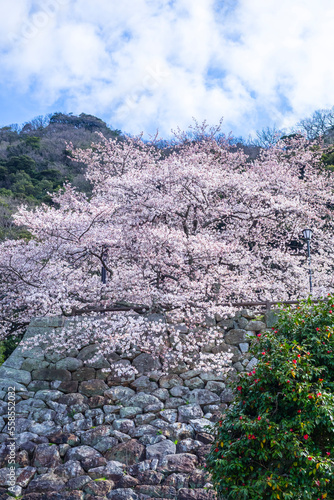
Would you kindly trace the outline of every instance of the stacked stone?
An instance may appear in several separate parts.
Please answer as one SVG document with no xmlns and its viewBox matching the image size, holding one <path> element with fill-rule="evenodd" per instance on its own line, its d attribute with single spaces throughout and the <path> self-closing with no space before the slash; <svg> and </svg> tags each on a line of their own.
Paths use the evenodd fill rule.
<svg viewBox="0 0 334 500">
<path fill-rule="evenodd" d="M 67 354 L 51 353 L 38 346 L 24 351 L 20 345 L 0 368 L 0 500 L 10 498 L 6 492 L 9 484 L 8 463 L 7 387 L 16 387 L 16 478 L 15 494 L 26 500 L 51 499 L 91 499 L 140 500 L 155 498 L 186 500 L 208 500 L 216 498 L 205 470 L 205 459 L 213 439 L 209 431 L 213 423 L 222 418 L 224 411 L 233 400 L 233 395 L 228 386 L 228 379 L 235 379 L 238 372 L 252 369 L 258 361 L 248 353 L 249 337 L 266 328 L 266 323 L 254 319 L 254 313 L 244 310 L 233 319 L 227 320 L 218 317 L 212 321 L 225 330 L 224 344 L 205 346 L 208 353 L 231 349 L 233 354 L 232 367 L 228 377 L 181 368 L 168 376 L 162 373 L 159 361 L 145 353 L 138 353 L 130 358 L 116 353 L 106 360 L 102 355 L 94 362 L 90 361 L 97 350 L 97 345 L 90 345 L 79 350 L 74 347 Z M 43 333 L 47 337 L 64 326 L 63 318 L 33 319 L 24 338 Z M 119 363 L 134 366 L 139 374 L 118 377 L 113 370 Z M 104 372 L 105 367 L 112 370 L 109 374 Z"/>
</svg>

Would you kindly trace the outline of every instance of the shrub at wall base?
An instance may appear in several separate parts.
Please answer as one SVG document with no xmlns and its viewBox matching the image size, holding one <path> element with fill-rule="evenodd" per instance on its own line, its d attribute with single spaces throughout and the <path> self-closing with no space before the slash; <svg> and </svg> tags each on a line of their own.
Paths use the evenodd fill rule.
<svg viewBox="0 0 334 500">
<path fill-rule="evenodd" d="M 212 473 L 214 486 L 224 498 L 260 500 L 271 499 L 292 499 L 297 500 L 333 498 L 334 490 L 334 432 L 333 355 L 334 347 L 333 330 L 334 298 L 329 296 L 327 301 L 315 306 L 308 301 L 294 311 L 287 309 L 281 310 L 276 328 L 272 332 L 258 334 L 251 347 L 251 351 L 260 361 L 251 372 L 242 374 L 235 384 L 236 399 L 222 420 L 215 425 L 215 440 L 207 461 L 207 470 Z"/>
</svg>

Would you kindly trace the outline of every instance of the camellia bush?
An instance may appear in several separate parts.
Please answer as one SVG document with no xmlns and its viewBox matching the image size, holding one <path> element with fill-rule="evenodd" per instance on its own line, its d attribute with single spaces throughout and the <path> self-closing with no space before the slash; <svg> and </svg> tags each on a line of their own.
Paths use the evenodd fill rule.
<svg viewBox="0 0 334 500">
<path fill-rule="evenodd" d="M 43 205 L 33 210 L 23 206 L 15 216 L 16 223 L 24 226 L 31 236 L 30 240 L 8 240 L 0 245 L 0 336 L 23 331 L 32 317 L 49 315 L 80 316 L 134 312 L 138 315 L 176 313 L 194 334 L 176 338 L 173 332 L 163 332 L 164 343 L 152 341 L 158 336 L 151 325 L 120 318 L 121 325 L 95 324 L 91 336 L 100 333 L 99 342 L 126 350 L 131 349 L 131 339 L 136 339 L 138 349 L 151 352 L 158 344 L 166 360 L 166 351 L 171 345 L 197 363 L 204 337 L 196 329 L 206 318 L 231 312 L 230 303 L 254 300 L 285 300 L 302 298 L 307 288 L 306 249 L 300 235 L 306 226 L 314 230 L 312 250 L 315 296 L 334 286 L 333 262 L 334 234 L 333 228 L 334 178 L 321 164 L 321 149 L 301 136 L 281 141 L 270 149 L 262 151 L 257 159 L 250 161 L 242 150 L 232 147 L 227 139 L 216 134 L 219 130 L 208 130 L 204 125 L 198 128 L 194 137 L 179 133 L 175 142 L 161 147 L 161 143 L 145 143 L 140 138 L 102 139 L 87 150 L 74 150 L 71 157 L 87 165 L 86 178 L 93 188 L 90 195 L 82 194 L 69 184 L 52 198 L 53 206 Z M 59 349 L 63 339 L 53 344 Z M 202 364 L 209 367 L 206 357 Z"/>
<path fill-rule="evenodd" d="M 296 309 L 281 309 L 275 330 L 258 335 L 251 345 L 251 351 L 260 360 L 252 372 L 241 375 L 235 385 L 236 399 L 224 417 L 215 427 L 215 441 L 207 461 L 207 468 L 212 475 L 214 485 L 222 498 L 258 500 L 274 499 L 313 500 L 334 497 L 334 295 L 314 306 L 309 300 Z"/>
</svg>

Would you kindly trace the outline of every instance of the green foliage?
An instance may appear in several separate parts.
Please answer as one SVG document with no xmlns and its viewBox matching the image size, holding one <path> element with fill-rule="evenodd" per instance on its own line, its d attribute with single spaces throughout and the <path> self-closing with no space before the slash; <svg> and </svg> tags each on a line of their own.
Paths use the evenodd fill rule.
<svg viewBox="0 0 334 500">
<path fill-rule="evenodd" d="M 40 149 L 40 141 L 41 141 L 40 137 L 32 136 L 28 136 L 24 138 L 25 145 L 33 149 L 38 150 Z"/>
<path fill-rule="evenodd" d="M 330 148 L 322 155 L 322 159 L 321 157 L 323 163 L 326 167 L 329 170 L 333 171 L 334 169 L 334 149 L 332 148 Z"/>
<path fill-rule="evenodd" d="M 250 351 L 259 359 L 259 363 L 251 373 L 241 375 L 239 381 L 235 382 L 236 399 L 223 420 L 215 424 L 215 440 L 207 460 L 207 470 L 212 473 L 214 486 L 224 498 L 257 500 L 278 499 L 308 500 L 334 498 L 334 361 L 334 296 L 329 296 L 327 300 L 315 306 L 307 301 L 295 310 L 288 308 L 280 311 L 276 330 L 258 336 L 252 343 Z"/>
<path fill-rule="evenodd" d="M 0 342 L 0 365 L 10 356 L 22 339 L 24 335 L 13 335 L 9 336 L 4 340 Z"/>
</svg>

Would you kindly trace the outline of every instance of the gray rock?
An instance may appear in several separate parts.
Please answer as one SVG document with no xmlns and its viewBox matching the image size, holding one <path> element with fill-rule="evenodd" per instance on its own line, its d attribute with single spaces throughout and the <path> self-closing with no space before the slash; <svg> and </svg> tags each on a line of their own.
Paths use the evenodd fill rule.
<svg viewBox="0 0 334 500">
<path fill-rule="evenodd" d="M 71 357 L 68 357 L 56 362 L 56 369 L 63 369 L 71 371 L 71 372 L 77 370 L 83 366 L 83 361 L 80 359 L 75 358 Z"/>
<path fill-rule="evenodd" d="M 38 435 L 34 433 L 30 432 L 23 432 L 16 437 L 16 446 L 19 448 L 26 442 L 34 440 L 38 438 Z"/>
<path fill-rule="evenodd" d="M 46 361 L 42 361 L 38 359 L 30 358 L 26 358 L 21 365 L 21 370 L 25 370 L 30 372 L 34 370 L 39 369 L 47 368 L 50 364 Z"/>
<path fill-rule="evenodd" d="M 253 369 L 258 363 L 258 358 L 257 360 L 254 356 L 249 362 L 247 365 L 247 370 L 249 370 L 249 371 Z"/>
<path fill-rule="evenodd" d="M 132 440 L 120 444 L 116 446 L 105 454 L 106 460 L 114 460 L 119 461 L 128 465 L 140 462 L 145 459 L 145 447 L 135 439 L 130 439 Z"/>
<path fill-rule="evenodd" d="M 72 374 L 72 380 L 77 381 L 85 381 L 94 379 L 96 375 L 96 372 L 94 368 L 85 366 L 80 368 L 79 368 L 75 371 Z"/>
<path fill-rule="evenodd" d="M 239 346 L 240 351 L 243 353 L 244 353 L 248 352 L 249 348 L 249 344 L 247 343 L 240 343 Z"/>
<path fill-rule="evenodd" d="M 173 409 L 165 409 L 167 410 L 162 410 L 159 414 L 163 420 L 164 420 L 169 423 L 175 423 L 177 420 L 177 411 Z"/>
<path fill-rule="evenodd" d="M 54 401 L 54 400 L 58 400 L 63 394 L 62 392 L 55 390 L 51 390 L 48 389 L 44 390 L 38 390 L 35 395 L 36 400 L 37 399 L 41 399 L 43 401 L 47 402 L 51 400 Z"/>
<path fill-rule="evenodd" d="M 28 385 L 31 380 L 31 375 L 29 371 L 21 370 L 1 365 L 0 370 L 0 378 L 3 379 L 11 379 L 21 384 Z"/>
<path fill-rule="evenodd" d="M 52 368 L 44 368 L 42 369 L 34 370 L 31 375 L 33 380 L 52 381 L 56 380 L 65 381 L 71 380 L 71 374 L 68 370 Z"/>
<path fill-rule="evenodd" d="M 154 357 L 147 353 L 142 353 L 133 360 L 132 365 L 137 369 L 138 373 L 145 375 L 146 374 L 155 370 L 159 370 L 161 368 L 161 364 L 158 359 Z"/>
<path fill-rule="evenodd" d="M 131 383 L 131 387 L 137 391 L 148 392 L 146 393 L 151 393 L 155 390 L 158 389 L 158 385 L 156 382 L 150 381 L 149 377 L 145 376 L 141 376 Z"/>
<path fill-rule="evenodd" d="M 136 416 L 135 421 L 136 425 L 143 425 L 147 424 L 153 420 L 154 420 L 156 416 L 155 415 L 154 413 L 146 413 L 148 414 L 138 415 Z"/>
<path fill-rule="evenodd" d="M 60 477 L 64 480 L 67 480 L 76 477 L 84 475 L 84 471 L 79 461 L 75 460 L 70 460 L 64 464 L 59 465 L 55 468 L 54 473 L 56 475 Z"/>
<path fill-rule="evenodd" d="M 239 372 L 245 371 L 244 370 L 244 366 L 239 362 L 238 362 L 234 364 L 233 367 L 234 368 Z"/>
<path fill-rule="evenodd" d="M 175 386 L 183 385 L 183 380 L 177 375 L 172 374 L 170 375 L 166 375 L 161 377 L 159 381 L 159 384 L 161 388 L 169 389 Z"/>
<path fill-rule="evenodd" d="M 161 411 L 164 407 L 164 405 L 160 400 L 159 402 L 147 405 L 148 406 L 144 407 L 144 412 L 157 412 Z"/>
<path fill-rule="evenodd" d="M 122 419 L 131 418 L 135 418 L 137 414 L 142 414 L 142 408 L 136 407 L 124 407 L 126 408 L 121 408 L 119 412 L 120 416 Z"/>
<path fill-rule="evenodd" d="M 236 362 L 242 359 L 242 355 L 238 347 L 224 343 L 221 343 L 215 347 L 212 351 L 215 354 L 219 353 L 224 352 L 232 354 L 231 362 Z"/>
<path fill-rule="evenodd" d="M 104 477 L 109 480 L 117 482 L 124 476 L 123 470 L 126 465 L 116 461 L 110 461 L 103 467 L 93 468 L 88 471 L 89 476 L 93 479 L 98 479 Z"/>
<path fill-rule="evenodd" d="M 220 398 L 214 393 L 205 389 L 195 389 L 190 393 L 189 400 L 190 403 L 196 403 L 200 405 L 214 404 L 220 402 Z"/>
<path fill-rule="evenodd" d="M 76 460 L 81 462 L 84 460 L 92 458 L 101 457 L 101 455 L 98 451 L 91 447 L 86 445 L 81 445 L 83 446 L 78 446 L 69 450 L 68 451 L 65 457 L 65 462 L 69 461 L 70 460 Z"/>
<path fill-rule="evenodd" d="M 82 348 L 77 356 L 78 359 L 84 361 L 89 361 L 94 355 L 98 353 L 99 349 L 99 345 L 97 344 L 92 344 Z"/>
<path fill-rule="evenodd" d="M 40 436 L 46 436 L 53 432 L 57 430 L 61 430 L 62 429 L 60 427 L 56 427 L 54 422 L 52 421 L 45 421 L 47 422 L 39 423 L 35 423 L 30 426 L 29 431 Z"/>
<path fill-rule="evenodd" d="M 50 387 L 50 383 L 46 381 L 35 380 L 31 382 L 30 382 L 28 386 L 29 391 L 34 391 L 36 392 L 40 390 L 48 390 Z"/>
<path fill-rule="evenodd" d="M 152 435 L 146 434 L 145 434 L 139 438 L 138 441 L 142 444 L 146 446 L 148 445 L 152 445 L 160 442 L 166 440 L 166 437 L 162 435 L 158 435 L 150 434 Z"/>
<path fill-rule="evenodd" d="M 179 422 L 187 423 L 192 419 L 200 418 L 203 416 L 203 412 L 199 404 L 194 404 L 184 405 L 179 407 L 178 412 L 178 418 Z"/>
<path fill-rule="evenodd" d="M 118 413 L 120 411 L 120 407 L 117 405 L 104 405 L 103 408 L 104 413 L 107 415 Z"/>
<path fill-rule="evenodd" d="M 248 326 L 248 330 L 253 331 L 261 331 L 266 329 L 266 325 L 264 322 L 260 321 L 253 320 L 249 322 Z"/>
<path fill-rule="evenodd" d="M 44 409 L 38 409 L 34 411 L 32 415 L 30 415 L 30 418 L 36 422 L 41 423 L 41 422 L 50 421 L 54 421 L 56 414 L 57 413 L 53 410 L 49 409 L 42 408 Z"/>
<path fill-rule="evenodd" d="M 205 489 L 201 489 L 181 488 L 178 492 L 178 500 L 217 500 L 217 498 L 216 493 L 211 490 Z"/>
<path fill-rule="evenodd" d="M 179 441 L 183 439 L 191 438 L 194 436 L 194 432 L 193 428 L 189 425 L 184 423 L 178 422 L 174 423 L 176 424 L 170 424 L 164 431 L 165 436 L 172 441 L 175 442 L 175 440 Z"/>
<path fill-rule="evenodd" d="M 105 425 L 101 425 L 93 429 L 88 430 L 81 435 L 81 444 L 86 445 L 97 448 L 94 446 L 102 440 L 100 439 L 104 439 L 110 436 L 110 427 Z"/>
<path fill-rule="evenodd" d="M 185 385 L 190 389 L 200 389 L 204 388 L 204 384 L 205 385 L 203 381 L 200 377 L 196 377 L 186 380 L 185 381 Z"/>
<path fill-rule="evenodd" d="M 104 480 L 96 482 L 91 480 L 87 483 L 86 483 L 83 489 L 85 493 L 86 493 L 96 498 L 106 497 L 104 496 L 109 493 L 115 485 L 113 481 L 108 480 Z"/>
<path fill-rule="evenodd" d="M 154 444 L 146 447 L 146 458 L 149 459 L 153 459 L 155 458 L 160 459 L 163 457 L 167 455 L 171 455 L 176 453 L 176 447 L 175 443 L 167 439 L 156 444 Z"/>
<path fill-rule="evenodd" d="M 91 479 L 88 475 L 82 475 L 77 477 L 76 477 L 69 480 L 68 481 L 66 484 L 66 489 L 73 490 L 78 490 L 82 488 L 88 483 L 92 480 Z"/>
<path fill-rule="evenodd" d="M 226 344 L 237 345 L 246 341 L 246 330 L 240 329 L 233 329 L 226 333 L 226 334 L 224 339 Z"/>
<path fill-rule="evenodd" d="M 242 329 L 248 330 L 247 326 L 249 322 L 248 321 L 245 317 L 241 317 L 237 320 L 238 326 Z"/>
<path fill-rule="evenodd" d="M 161 471 L 166 472 L 189 473 L 193 471 L 196 467 L 198 461 L 196 455 L 185 453 L 180 454 L 175 454 L 168 455 L 163 458 L 160 467 Z"/>
<path fill-rule="evenodd" d="M 140 500 L 138 495 L 130 488 L 124 488 L 120 489 L 115 489 L 109 492 L 107 496 L 108 500 Z"/>
<path fill-rule="evenodd" d="M 57 476 L 51 472 L 49 473 L 38 476 L 34 479 L 32 479 L 27 489 L 27 493 L 33 492 L 42 493 L 50 491 L 61 491 L 64 487 L 64 482 Z"/>
<path fill-rule="evenodd" d="M 233 319 L 224 319 L 220 316 L 221 319 L 218 321 L 217 319 L 219 327 L 225 330 L 229 330 L 233 328 L 234 327 L 234 323 Z"/>
<path fill-rule="evenodd" d="M 123 403 L 127 401 L 136 394 L 134 390 L 127 387 L 116 386 L 109 389 L 104 392 L 104 396 L 111 400 L 112 402 L 117 403 Z"/>
<path fill-rule="evenodd" d="M 26 488 L 35 475 L 36 471 L 36 468 L 29 466 L 27 466 L 22 469 L 19 473 L 16 479 L 16 484 L 22 488 Z"/>
<path fill-rule="evenodd" d="M 166 401 L 169 397 L 169 393 L 167 389 L 164 389 L 160 388 L 152 392 L 152 395 L 156 397 L 162 401 Z"/>
<path fill-rule="evenodd" d="M 120 442 L 123 443 L 128 441 L 132 438 L 129 435 L 116 430 L 113 430 L 111 434 Z"/>
<path fill-rule="evenodd" d="M 187 399 L 190 393 L 190 388 L 185 386 L 175 386 L 170 389 L 170 394 L 174 397 L 184 398 Z M 193 380 L 195 379 L 190 379 Z"/>
<path fill-rule="evenodd" d="M 75 411 L 75 405 L 80 405 L 84 404 L 85 401 L 87 401 L 87 397 L 82 394 L 76 393 L 70 393 L 68 394 L 64 394 L 59 398 L 58 403 L 66 405 L 71 407 L 71 410 Z"/>
<path fill-rule="evenodd" d="M 146 470 L 148 471 L 140 472 L 138 474 L 138 479 L 140 483 L 140 484 L 153 485 L 157 485 L 161 483 L 164 477 L 164 475 L 154 470 Z"/>
<path fill-rule="evenodd" d="M 113 422 L 113 427 L 114 429 L 123 433 L 128 434 L 133 428 L 134 430 L 135 425 L 133 421 L 134 420 L 126 419 L 118 419 Z"/>
<path fill-rule="evenodd" d="M 103 395 L 104 393 L 108 388 L 106 384 L 103 380 L 95 379 L 91 379 L 93 380 L 84 381 L 80 383 L 79 390 L 80 393 L 85 395 L 85 396 L 89 397 L 97 395 Z"/>
<path fill-rule="evenodd" d="M 189 422 L 189 423 L 194 429 L 196 433 L 207 432 L 209 432 L 209 428 L 212 428 L 212 424 L 213 425 L 211 421 L 205 418 L 200 418 L 198 419 L 194 419 Z"/>
<path fill-rule="evenodd" d="M 256 315 L 255 315 L 254 311 L 247 309 L 242 309 L 240 312 L 241 316 L 242 316 L 247 319 L 254 319 Z"/>
<path fill-rule="evenodd" d="M 221 400 L 223 403 L 227 403 L 231 402 L 235 399 L 235 395 L 234 395 L 232 390 L 230 388 L 226 388 L 222 393 L 221 396 Z"/>
<path fill-rule="evenodd" d="M 196 451 L 204 444 L 199 441 L 189 438 L 188 438 L 177 443 L 177 445 L 176 449 L 177 453 L 192 453 L 196 454 Z"/>
<path fill-rule="evenodd" d="M 119 443 L 115 437 L 107 437 L 105 438 L 104 438 L 95 445 L 94 444 L 94 448 L 100 452 L 102 454 L 111 449 Z"/>
<path fill-rule="evenodd" d="M 127 406 L 132 406 L 139 407 L 143 409 L 149 405 L 159 404 L 161 403 L 159 399 L 154 396 L 141 392 L 139 392 L 139 393 L 131 397 L 127 402 Z"/>
<path fill-rule="evenodd" d="M 169 485 L 174 487 L 177 491 L 181 488 L 186 488 L 188 485 L 188 475 L 182 474 L 173 473 L 168 476 L 164 482 L 165 485 Z"/>
<path fill-rule="evenodd" d="M 179 376 L 184 380 L 187 380 L 195 377 L 200 375 L 201 373 L 201 371 L 199 370 L 197 370 L 193 369 L 195 370 L 190 370 L 183 373 Z"/>
<path fill-rule="evenodd" d="M 144 425 L 138 425 L 140 426 L 134 428 L 129 431 L 130 436 L 134 438 L 137 438 L 141 437 L 145 435 L 154 435 L 154 437 L 157 433 L 157 428 L 152 425 L 148 424 Z"/>
<path fill-rule="evenodd" d="M 206 383 L 205 389 L 215 393 L 219 394 L 225 389 L 225 385 L 224 382 L 214 381 L 210 381 Z"/>
<path fill-rule="evenodd" d="M 165 409 L 177 409 L 179 406 L 184 404 L 185 402 L 186 401 L 182 398 L 171 397 L 171 398 L 166 401 L 165 402 Z"/>
<path fill-rule="evenodd" d="M 273 309 L 266 311 L 264 317 L 265 315 L 265 321 L 268 328 L 272 328 L 273 327 L 277 324 L 278 318 L 278 310 L 271 310 Z"/>
</svg>

